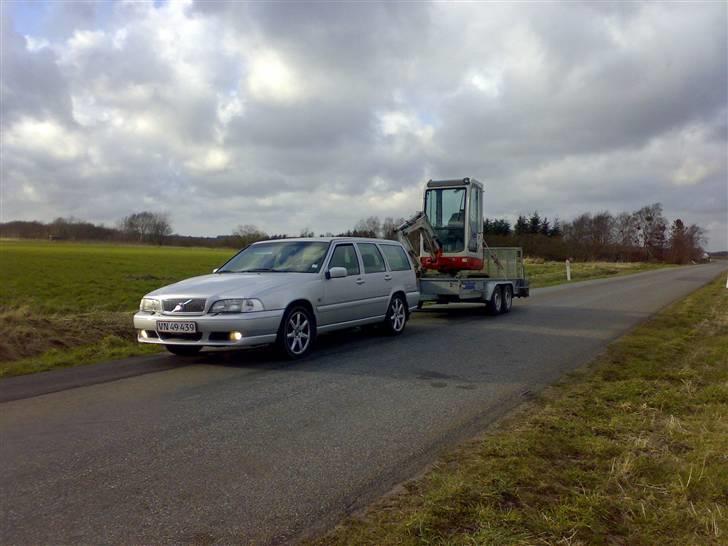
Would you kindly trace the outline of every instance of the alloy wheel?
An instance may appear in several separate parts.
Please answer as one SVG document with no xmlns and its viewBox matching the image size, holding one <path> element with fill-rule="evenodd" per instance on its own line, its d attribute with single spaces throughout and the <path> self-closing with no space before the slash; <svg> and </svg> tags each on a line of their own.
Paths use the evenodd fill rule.
<svg viewBox="0 0 728 546">
<path fill-rule="evenodd" d="M 393 299 L 391 306 L 391 310 L 390 317 L 392 328 L 395 332 L 400 332 L 404 328 L 406 321 L 406 311 L 403 303 L 401 299 L 397 297 Z"/>
<path fill-rule="evenodd" d="M 311 326 L 308 318 L 303 311 L 296 311 L 290 315 L 286 325 L 286 329 L 285 333 L 287 346 L 291 353 L 295 355 L 299 355 L 305 352 L 309 345 L 311 338 Z"/>
</svg>

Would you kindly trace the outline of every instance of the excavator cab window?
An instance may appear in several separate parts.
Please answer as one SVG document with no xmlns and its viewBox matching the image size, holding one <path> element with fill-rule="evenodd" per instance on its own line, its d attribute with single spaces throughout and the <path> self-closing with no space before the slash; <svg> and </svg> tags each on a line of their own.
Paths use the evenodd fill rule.
<svg viewBox="0 0 728 546">
<path fill-rule="evenodd" d="M 425 212 L 443 247 L 443 251 L 447 253 L 462 252 L 465 246 L 466 196 L 466 188 L 462 187 L 454 188 L 430 189 L 426 191 L 425 200 Z"/>
</svg>

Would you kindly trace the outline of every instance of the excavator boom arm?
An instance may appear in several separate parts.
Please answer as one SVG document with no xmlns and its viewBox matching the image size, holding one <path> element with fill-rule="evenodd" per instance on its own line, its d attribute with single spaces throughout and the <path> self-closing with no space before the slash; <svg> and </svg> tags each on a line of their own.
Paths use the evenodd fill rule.
<svg viewBox="0 0 728 546">
<path fill-rule="evenodd" d="M 433 260 L 436 260 L 442 252 L 443 248 L 437 236 L 424 211 L 420 211 L 410 219 L 399 226 L 396 231 L 397 238 L 407 250 L 414 262 L 418 270 L 422 270 L 419 254 L 412 245 L 410 236 L 414 234 L 418 234 L 422 236 L 426 248 Z"/>
</svg>

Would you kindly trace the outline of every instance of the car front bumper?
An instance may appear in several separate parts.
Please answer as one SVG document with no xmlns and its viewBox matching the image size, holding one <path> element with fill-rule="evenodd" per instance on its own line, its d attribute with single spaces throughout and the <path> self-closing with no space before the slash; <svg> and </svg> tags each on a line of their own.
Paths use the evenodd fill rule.
<svg viewBox="0 0 728 546">
<path fill-rule="evenodd" d="M 134 316 L 134 326 L 137 331 L 138 341 L 142 343 L 223 347 L 246 347 L 269 344 L 275 342 L 284 310 L 276 310 L 234 314 L 176 316 L 138 312 Z M 196 323 L 196 334 L 174 334 L 157 332 L 157 320 L 168 322 L 176 321 L 191 322 Z M 243 336 L 236 341 L 228 337 L 231 332 L 240 332 Z"/>
</svg>

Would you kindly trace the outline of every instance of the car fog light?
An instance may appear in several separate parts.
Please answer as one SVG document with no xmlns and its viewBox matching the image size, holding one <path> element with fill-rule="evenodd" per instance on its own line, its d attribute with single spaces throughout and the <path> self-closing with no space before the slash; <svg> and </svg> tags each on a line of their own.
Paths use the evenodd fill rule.
<svg viewBox="0 0 728 546">
<path fill-rule="evenodd" d="M 147 339 L 149 338 L 148 334 L 146 330 L 140 330 L 140 334 L 142 338 Z"/>
<path fill-rule="evenodd" d="M 239 341 L 242 339 L 243 335 L 240 331 L 234 331 L 229 333 L 229 339 L 232 341 Z"/>
</svg>

